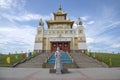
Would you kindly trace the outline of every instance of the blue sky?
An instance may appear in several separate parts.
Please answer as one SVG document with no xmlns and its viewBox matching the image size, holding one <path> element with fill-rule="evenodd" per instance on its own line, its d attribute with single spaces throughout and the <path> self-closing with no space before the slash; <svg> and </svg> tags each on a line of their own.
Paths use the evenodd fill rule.
<svg viewBox="0 0 120 80">
<path fill-rule="evenodd" d="M 87 46 L 88 50 L 94 51 L 113 52 L 120 52 L 120 6 L 119 7 L 120 0 L 0 0 L 0 52 L 3 53 L 7 53 L 12 52 L 10 53 L 15 53 L 15 51 L 20 52 L 22 51 L 27 52 L 29 48 L 32 52 L 34 45 L 34 40 L 36 32 L 36 29 L 38 25 L 39 19 L 42 18 L 44 22 L 52 18 L 52 13 L 57 11 L 60 4 L 62 5 L 63 11 L 67 12 L 68 14 L 68 18 L 69 18 L 76 21 L 80 17 L 84 24 L 86 37 L 87 37 Z M 76 25 L 74 22 L 74 27 L 75 29 Z M 45 27 L 46 28 L 47 28 L 46 24 Z"/>
</svg>

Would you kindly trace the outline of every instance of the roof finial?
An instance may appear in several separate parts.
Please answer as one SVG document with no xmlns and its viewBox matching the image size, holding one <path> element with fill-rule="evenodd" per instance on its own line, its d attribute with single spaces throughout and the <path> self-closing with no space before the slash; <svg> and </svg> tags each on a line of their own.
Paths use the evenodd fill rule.
<svg viewBox="0 0 120 80">
<path fill-rule="evenodd" d="M 40 26 L 44 26 L 44 24 L 42 20 L 42 18 L 40 18 L 39 25 Z"/>
<path fill-rule="evenodd" d="M 60 4 L 58 12 L 62 12 L 62 8 Z"/>
<path fill-rule="evenodd" d="M 82 22 L 80 18 L 78 18 L 77 25 L 82 25 Z"/>
<path fill-rule="evenodd" d="M 59 9 L 60 10 L 62 10 L 61 3 Z"/>
</svg>

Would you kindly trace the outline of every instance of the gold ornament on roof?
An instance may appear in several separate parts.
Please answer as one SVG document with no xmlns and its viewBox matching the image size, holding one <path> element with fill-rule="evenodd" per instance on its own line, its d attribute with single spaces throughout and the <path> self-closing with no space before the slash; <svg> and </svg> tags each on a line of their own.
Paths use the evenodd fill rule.
<svg viewBox="0 0 120 80">
<path fill-rule="evenodd" d="M 61 5 L 60 4 L 58 11 L 58 13 L 63 13 Z"/>
</svg>

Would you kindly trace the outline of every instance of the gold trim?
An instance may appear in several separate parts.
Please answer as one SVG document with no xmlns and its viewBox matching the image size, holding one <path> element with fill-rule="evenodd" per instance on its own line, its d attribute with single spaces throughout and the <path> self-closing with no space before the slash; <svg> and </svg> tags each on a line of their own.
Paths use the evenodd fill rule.
<svg viewBox="0 0 120 80">
<path fill-rule="evenodd" d="M 50 27 L 50 25 L 53 24 L 65 24 L 63 23 L 67 24 L 70 24 L 71 25 L 71 29 L 72 28 L 74 21 L 66 20 L 55 20 L 53 21 L 46 21 L 46 22 L 48 26 L 49 29 Z"/>
</svg>

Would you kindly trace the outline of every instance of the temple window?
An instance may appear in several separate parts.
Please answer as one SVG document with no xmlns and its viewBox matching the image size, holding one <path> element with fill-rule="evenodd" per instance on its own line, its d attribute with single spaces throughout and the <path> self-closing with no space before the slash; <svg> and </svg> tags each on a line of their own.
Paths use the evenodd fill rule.
<svg viewBox="0 0 120 80">
<path fill-rule="evenodd" d="M 79 33 L 83 33 L 83 30 L 79 30 Z"/>
<path fill-rule="evenodd" d="M 80 37 L 80 40 L 82 40 L 82 37 Z"/>
<path fill-rule="evenodd" d="M 43 32 L 40 30 L 38 30 L 38 34 L 41 34 Z"/>
</svg>

